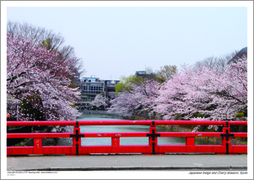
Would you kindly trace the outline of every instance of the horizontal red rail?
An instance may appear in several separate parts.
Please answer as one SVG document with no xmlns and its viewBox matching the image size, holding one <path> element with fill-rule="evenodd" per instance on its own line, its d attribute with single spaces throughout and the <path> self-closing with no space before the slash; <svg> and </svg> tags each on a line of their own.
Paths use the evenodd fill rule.
<svg viewBox="0 0 254 180">
<path fill-rule="evenodd" d="M 67 138 L 74 133 L 8 133 L 7 136 L 7 138 Z M 219 132 L 201 132 L 203 133 L 197 132 L 160 132 L 160 137 L 221 137 L 221 133 Z M 123 132 L 107 133 L 109 132 L 105 133 L 79 133 L 85 137 L 147 137 L 147 132 L 134 132 L 136 133 L 131 132 L 127 132 L 121 133 Z M 247 133 L 234 133 L 234 137 L 247 137 Z"/>
<path fill-rule="evenodd" d="M 7 126 L 74 126 L 76 122 L 74 121 L 7 121 Z"/>
<path fill-rule="evenodd" d="M 160 135 L 160 137 L 221 137 L 221 132 L 161 132 Z M 232 132 L 230 133 L 234 133 L 234 137 L 247 137 L 247 133 L 242 133 Z"/>
<path fill-rule="evenodd" d="M 111 120 L 113 121 L 78 121 L 79 125 L 149 125 L 153 123 L 155 123 L 155 125 L 227 125 L 225 124 L 232 125 L 247 125 L 247 121 L 180 121 L 182 120 L 175 121 L 157 120 L 155 121 L 149 120 L 125 121 L 117 121 Z M 7 126 L 58 126 L 56 125 L 65 126 L 73 126 L 75 125 L 77 121 L 7 121 Z"/>
<path fill-rule="evenodd" d="M 73 133 L 7 133 L 7 138 L 57 138 L 55 137 L 60 138 L 66 138 L 71 137 L 69 136 Z"/>
<path fill-rule="evenodd" d="M 31 121 L 33 122 L 15 121 L 7 122 L 7 126 L 74 126 L 74 130 L 73 133 L 7 133 L 7 138 L 34 138 L 34 146 L 30 147 L 7 147 L 7 155 L 30 154 L 61 154 L 74 155 L 96 153 L 135 153 L 152 154 L 175 153 L 217 153 L 224 154 L 247 153 L 247 145 L 231 145 L 231 137 L 247 137 L 247 132 L 230 132 L 230 125 L 243 125 L 247 126 L 247 121 L 165 121 L 159 120 L 155 121 L 149 120 L 139 120 L 137 121 Z M 80 132 L 80 126 L 86 126 L 90 125 L 150 125 L 149 132 Z M 222 132 L 156 132 L 156 125 L 222 125 L 223 129 Z M 42 146 L 42 138 L 73 138 L 73 146 Z M 81 146 L 81 138 L 100 138 L 103 137 L 111 137 L 111 145 L 107 146 Z M 120 137 L 149 137 L 149 145 L 120 145 Z M 186 137 L 186 145 L 157 145 L 157 137 Z M 222 145 L 195 145 L 195 137 L 222 137 Z"/>
</svg>

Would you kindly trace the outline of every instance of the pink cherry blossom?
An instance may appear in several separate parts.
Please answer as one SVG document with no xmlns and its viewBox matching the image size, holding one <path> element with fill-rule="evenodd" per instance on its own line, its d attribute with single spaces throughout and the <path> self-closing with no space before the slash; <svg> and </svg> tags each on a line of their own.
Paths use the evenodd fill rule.
<svg viewBox="0 0 254 180">
<path fill-rule="evenodd" d="M 176 115 L 186 120 L 210 120 L 214 121 L 221 120 L 236 120 L 236 113 L 242 112 L 246 115 L 240 120 L 247 120 L 246 116 L 247 112 L 247 96 L 248 92 L 247 83 L 247 58 L 238 59 L 237 63 L 231 63 L 226 66 L 223 71 L 219 71 L 215 68 L 210 68 L 204 67 L 196 70 L 189 66 L 184 65 L 180 71 L 172 76 L 172 78 L 161 84 L 152 80 L 148 80 L 143 83 L 138 84 L 127 84 L 132 88 L 123 92 L 115 99 L 111 101 L 112 105 L 109 109 L 110 112 L 115 112 L 125 116 L 130 116 L 140 114 L 152 115 L 156 114 L 158 118 L 162 118 L 166 120 L 172 120 Z"/>
<path fill-rule="evenodd" d="M 48 51 L 44 46 L 26 38 L 21 36 L 15 36 L 13 37 L 7 34 L 7 90 L 8 108 L 12 111 L 11 113 L 15 116 L 16 112 L 15 110 L 20 101 L 28 95 L 35 94 L 39 95 L 42 100 L 44 112 L 47 120 L 59 120 L 61 119 L 72 120 L 80 115 L 77 110 L 71 107 L 79 98 L 80 92 L 76 89 L 70 88 L 69 86 L 71 82 L 69 78 L 73 74 L 72 65 L 76 59 L 64 59 L 57 50 Z"/>
<path fill-rule="evenodd" d="M 205 67 L 195 71 L 188 67 L 184 67 L 180 73 L 174 75 L 172 79 L 164 83 L 158 92 L 157 104 L 155 111 L 166 119 L 170 119 L 177 115 L 189 120 L 196 118 L 197 113 L 202 114 L 203 119 L 214 120 L 232 120 L 236 118 L 235 114 L 239 112 L 247 113 L 247 59 L 239 59 L 238 63 L 232 63 L 225 67 L 223 72 L 218 73 L 215 68 L 211 69 Z"/>
<path fill-rule="evenodd" d="M 154 104 L 155 100 L 157 96 L 157 92 L 159 83 L 153 80 L 147 80 L 143 83 L 141 83 L 138 85 L 133 83 L 129 83 L 127 86 L 131 87 L 130 90 L 122 92 L 114 99 L 110 101 L 112 105 L 109 109 L 108 108 L 109 112 L 114 112 L 120 114 L 124 116 L 131 116 L 137 114 L 150 113 L 152 112 L 155 105 Z"/>
</svg>

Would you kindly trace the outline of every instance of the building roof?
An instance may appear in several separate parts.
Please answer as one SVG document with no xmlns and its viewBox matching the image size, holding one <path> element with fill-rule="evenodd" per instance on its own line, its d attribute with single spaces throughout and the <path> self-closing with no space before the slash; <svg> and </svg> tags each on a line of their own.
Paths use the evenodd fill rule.
<svg viewBox="0 0 254 180">
<path fill-rule="evenodd" d="M 243 56 L 247 57 L 247 47 L 245 47 L 241 49 L 232 59 L 228 61 L 228 64 L 234 62 L 232 63 L 236 63 L 238 59 L 242 58 Z"/>
</svg>

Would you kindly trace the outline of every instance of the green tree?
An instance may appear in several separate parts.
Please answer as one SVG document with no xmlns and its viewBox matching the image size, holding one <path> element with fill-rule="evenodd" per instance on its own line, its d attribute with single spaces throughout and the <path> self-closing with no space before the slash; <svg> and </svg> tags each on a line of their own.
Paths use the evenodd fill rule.
<svg viewBox="0 0 254 180">
<path fill-rule="evenodd" d="M 172 74 L 173 76 L 177 71 L 177 66 L 173 65 L 165 65 L 161 67 L 160 66 L 160 70 L 156 72 L 155 78 L 154 79 L 159 82 L 164 82 L 172 78 Z"/>
<path fill-rule="evenodd" d="M 49 38 L 43 41 L 42 42 L 42 43 L 45 47 L 47 50 L 54 50 L 52 44 L 52 40 L 53 39 Z"/>
<path fill-rule="evenodd" d="M 118 85 L 115 86 L 115 92 L 117 93 L 122 92 L 127 90 L 129 90 L 127 89 L 131 87 L 126 87 L 127 84 L 132 82 L 134 80 L 135 76 L 132 75 L 127 77 L 123 76 L 120 78 L 120 82 L 116 84 Z"/>
<path fill-rule="evenodd" d="M 130 91 L 133 89 L 129 86 L 127 86 L 127 84 L 132 83 L 133 83 L 137 85 L 140 85 L 146 81 L 144 80 L 148 79 L 145 77 L 141 77 L 133 75 L 131 75 L 127 77 L 123 76 L 121 77 L 120 82 L 116 85 L 115 90 L 116 94 L 117 93 L 125 91 Z"/>
</svg>

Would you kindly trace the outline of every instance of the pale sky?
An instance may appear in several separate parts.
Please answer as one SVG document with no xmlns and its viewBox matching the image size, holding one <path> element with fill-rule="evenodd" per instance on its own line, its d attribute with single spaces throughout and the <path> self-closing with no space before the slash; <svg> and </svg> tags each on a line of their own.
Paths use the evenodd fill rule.
<svg viewBox="0 0 254 180">
<path fill-rule="evenodd" d="M 42 27 L 62 35 L 65 39 L 64 45 L 69 45 L 74 47 L 76 56 L 82 60 L 86 73 L 82 76 L 93 76 L 103 79 L 118 79 L 122 76 L 134 75 L 136 71 L 144 70 L 149 67 L 154 71 L 159 70 L 161 66 L 168 65 L 176 65 L 179 69 L 182 64 L 187 64 L 192 65 L 196 62 L 212 56 L 219 57 L 238 51 L 247 46 L 247 7 L 230 6 L 230 1 L 227 6 L 208 7 L 173 7 L 164 6 L 156 7 L 126 7 L 122 6 L 114 7 L 95 7 L 99 5 L 88 7 L 73 5 L 62 7 L 58 2 L 55 4 L 46 3 L 48 7 L 32 6 L 28 3 L 20 6 L 13 4 L 7 7 L 7 20 L 21 22 L 25 22 L 35 26 Z"/>
</svg>

